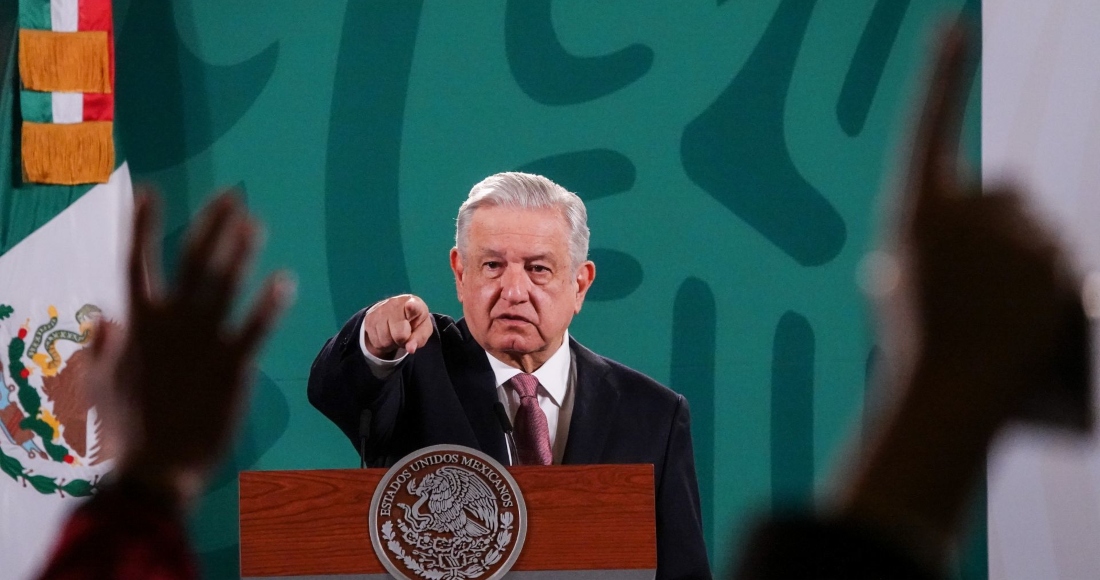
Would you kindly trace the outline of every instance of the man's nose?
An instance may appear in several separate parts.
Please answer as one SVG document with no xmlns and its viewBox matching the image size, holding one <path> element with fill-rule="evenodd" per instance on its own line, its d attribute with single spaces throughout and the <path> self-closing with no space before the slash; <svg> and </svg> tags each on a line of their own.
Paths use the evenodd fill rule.
<svg viewBox="0 0 1100 580">
<path fill-rule="evenodd" d="M 504 299 L 514 303 L 526 302 L 528 299 L 530 281 L 524 268 L 519 265 L 510 265 L 505 271 L 501 279 L 501 295 Z"/>
</svg>

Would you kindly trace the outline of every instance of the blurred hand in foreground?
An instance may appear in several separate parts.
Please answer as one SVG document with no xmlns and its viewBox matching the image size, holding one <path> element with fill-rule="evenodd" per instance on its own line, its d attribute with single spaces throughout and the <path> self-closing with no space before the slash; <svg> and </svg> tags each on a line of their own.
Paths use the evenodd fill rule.
<svg viewBox="0 0 1100 580">
<path fill-rule="evenodd" d="M 880 305 L 880 336 L 887 361 L 877 369 L 880 381 L 895 391 L 865 448 L 855 455 L 855 467 L 843 475 L 843 488 L 833 509 L 813 517 L 777 518 L 761 526 L 751 538 L 738 575 L 742 578 L 948 578 L 946 564 L 995 435 L 1010 420 L 1022 418 L 1078 428 L 1090 426 L 1088 327 L 1076 282 L 1053 235 L 1010 188 L 980 188 L 961 179 L 958 164 L 959 127 L 966 98 L 968 40 L 961 24 L 941 35 L 938 54 L 914 140 L 891 251 L 868 260 L 872 293 Z"/>
<path fill-rule="evenodd" d="M 841 503 L 841 513 L 914 546 L 928 564 L 942 563 L 957 532 L 973 485 L 982 469 L 994 434 L 1010 419 L 1027 416 L 1029 403 L 1053 398 L 1070 354 L 1069 366 L 1087 369 L 1086 324 L 1076 284 L 1054 237 L 1011 188 L 980 188 L 961 179 L 958 165 L 959 129 L 965 100 L 966 62 L 969 45 L 962 25 L 944 33 L 915 138 L 896 231 L 897 268 L 894 285 L 884 284 L 882 328 L 890 363 L 883 382 L 901 389 L 855 471 L 855 476 Z M 1088 416 L 1087 380 L 1078 375 L 1076 406 L 1063 416 Z"/>
<path fill-rule="evenodd" d="M 914 364 L 932 364 L 969 381 L 966 393 L 939 392 L 940 384 L 922 386 L 947 405 L 954 396 L 965 394 L 970 405 L 984 404 L 991 413 L 1000 408 L 1002 420 L 1015 413 L 1034 391 L 1048 389 L 1056 377 L 1051 364 L 1068 316 L 1080 314 L 1079 285 L 1066 264 L 1054 234 L 1027 207 L 1019 192 L 1010 186 L 983 188 L 962 178 L 958 162 L 960 125 L 966 100 L 968 42 L 962 27 L 955 27 L 942 36 L 942 47 L 933 73 L 916 134 L 903 193 L 897 243 L 900 262 L 901 307 L 886 311 L 886 332 L 892 333 Z"/>
<path fill-rule="evenodd" d="M 295 284 L 285 272 L 269 276 L 238 328 L 230 325 L 232 307 L 259 244 L 260 228 L 233 192 L 225 192 L 210 202 L 189 232 L 175 284 L 167 286 L 161 272 L 159 205 L 153 193 L 140 194 L 135 202 L 133 241 L 128 266 L 129 310 L 124 328 L 101 323 L 91 349 L 96 367 L 93 395 L 103 422 L 118 450 L 119 479 L 136 479 L 184 504 L 195 497 L 229 444 L 247 398 L 252 363 L 258 349 L 294 296 Z"/>
</svg>

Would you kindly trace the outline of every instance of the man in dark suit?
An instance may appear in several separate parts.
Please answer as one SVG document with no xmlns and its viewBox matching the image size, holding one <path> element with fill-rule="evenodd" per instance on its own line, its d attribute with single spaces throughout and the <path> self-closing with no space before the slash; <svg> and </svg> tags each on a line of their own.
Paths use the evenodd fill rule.
<svg viewBox="0 0 1100 580">
<path fill-rule="evenodd" d="M 521 173 L 501 173 L 476 184 L 458 213 L 455 249 L 451 249 L 450 260 L 464 317 L 458 321 L 430 312 L 424 302 L 411 294 L 388 298 L 356 314 L 320 351 L 309 378 L 309 400 L 342 429 L 358 450 L 360 442 L 360 419 L 365 409 L 373 416 L 364 456 L 371 465 L 389 465 L 415 449 L 434 444 L 459 444 L 479 449 L 509 464 L 509 445 L 493 407 L 502 402 L 516 428 L 516 451 L 524 464 L 649 463 L 654 465 L 658 556 L 657 578 L 709 578 L 691 441 L 687 400 L 642 374 L 589 351 L 568 336 L 568 328 L 595 277 L 595 265 L 587 259 L 589 232 L 582 200 L 544 177 Z"/>
</svg>

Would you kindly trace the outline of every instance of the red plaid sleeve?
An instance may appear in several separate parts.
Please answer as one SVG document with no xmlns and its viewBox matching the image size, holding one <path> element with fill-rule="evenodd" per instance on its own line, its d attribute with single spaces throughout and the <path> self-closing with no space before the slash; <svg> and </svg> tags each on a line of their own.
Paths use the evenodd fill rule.
<svg viewBox="0 0 1100 580">
<path fill-rule="evenodd" d="M 74 512 L 61 533 L 50 562 L 40 578 L 44 580 L 113 579 L 190 580 L 199 577 L 180 513 L 168 503 L 138 489 L 116 486 L 104 490 Z"/>
</svg>

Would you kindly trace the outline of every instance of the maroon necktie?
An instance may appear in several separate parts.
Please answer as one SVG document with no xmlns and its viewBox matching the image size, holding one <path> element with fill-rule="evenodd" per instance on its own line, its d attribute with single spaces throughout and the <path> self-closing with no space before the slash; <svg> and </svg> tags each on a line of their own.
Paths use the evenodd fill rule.
<svg viewBox="0 0 1100 580">
<path fill-rule="evenodd" d="M 538 380 L 533 374 L 521 373 L 514 376 L 511 380 L 513 387 L 520 397 L 520 404 L 515 416 L 515 438 L 521 465 L 551 465 L 552 457 L 547 420 L 537 400 Z"/>
</svg>

